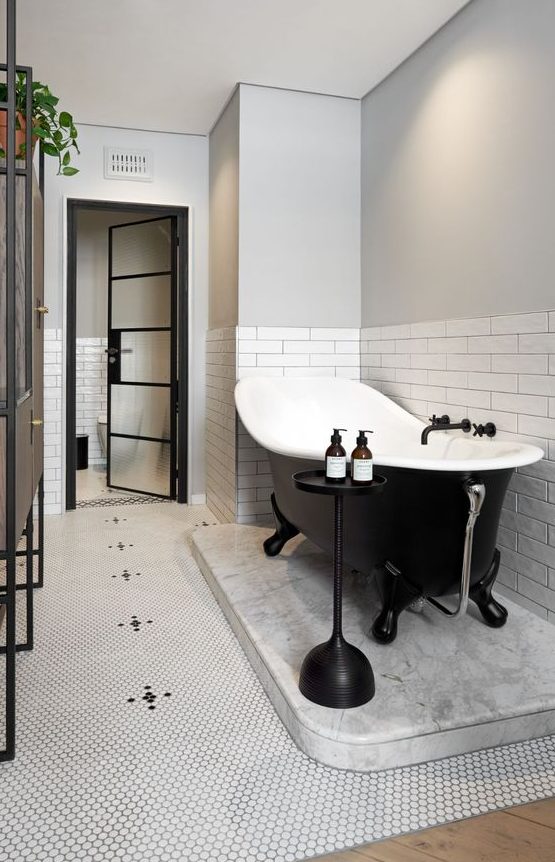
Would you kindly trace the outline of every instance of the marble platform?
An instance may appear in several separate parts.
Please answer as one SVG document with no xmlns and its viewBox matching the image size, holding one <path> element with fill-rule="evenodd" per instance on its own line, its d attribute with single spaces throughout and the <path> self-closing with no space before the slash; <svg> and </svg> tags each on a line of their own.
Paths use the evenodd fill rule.
<svg viewBox="0 0 555 862">
<path fill-rule="evenodd" d="M 344 632 L 347 639 L 365 652 L 373 665 L 377 693 L 370 703 L 350 710 L 333 710 L 310 703 L 298 690 L 299 667 L 308 650 L 329 637 L 331 630 L 332 575 L 330 558 L 301 536 L 289 542 L 280 557 L 266 559 L 261 543 L 272 532 L 265 528 L 228 524 L 199 529 L 192 536 L 193 554 L 273 704 L 297 745 L 312 758 L 330 766 L 366 771 L 402 766 L 555 733 L 555 628 L 508 601 L 509 619 L 504 629 L 494 630 L 483 624 L 473 606 L 465 618 L 453 622 L 428 606 L 420 613 L 405 612 L 400 619 L 398 640 L 388 646 L 380 646 L 366 634 L 378 607 L 374 584 L 366 577 L 346 571 L 344 582 Z"/>
</svg>

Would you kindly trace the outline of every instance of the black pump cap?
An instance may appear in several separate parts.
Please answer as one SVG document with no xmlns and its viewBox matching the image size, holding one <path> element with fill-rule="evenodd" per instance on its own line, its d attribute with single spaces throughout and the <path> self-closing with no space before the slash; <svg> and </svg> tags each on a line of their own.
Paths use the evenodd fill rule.
<svg viewBox="0 0 555 862">
<path fill-rule="evenodd" d="M 364 446 L 366 445 L 368 441 L 366 436 L 364 435 L 367 433 L 373 433 L 373 431 L 366 429 L 361 429 L 363 430 L 359 430 L 359 435 L 357 438 L 357 445 Z"/>
<path fill-rule="evenodd" d="M 339 428 L 333 428 L 334 432 L 332 436 L 331 437 L 331 442 L 334 443 L 340 443 L 342 442 L 342 438 L 339 432 L 342 431 L 347 431 L 347 429 Z"/>
</svg>

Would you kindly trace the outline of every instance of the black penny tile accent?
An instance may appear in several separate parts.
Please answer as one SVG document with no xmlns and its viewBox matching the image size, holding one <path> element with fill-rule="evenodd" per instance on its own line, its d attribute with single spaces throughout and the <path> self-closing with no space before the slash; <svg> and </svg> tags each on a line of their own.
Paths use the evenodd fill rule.
<svg viewBox="0 0 555 862">
<path fill-rule="evenodd" d="M 132 573 L 128 569 L 124 569 L 122 573 L 118 575 L 119 574 L 112 574 L 111 577 L 113 579 L 122 578 L 125 582 L 129 582 L 133 577 L 140 577 L 142 572 L 138 572 Z"/>
<path fill-rule="evenodd" d="M 171 697 L 171 692 L 164 692 L 161 696 L 154 693 L 151 685 L 146 685 L 142 688 L 144 693 L 140 696 L 126 698 L 128 703 L 139 703 L 143 702 L 143 704 L 148 710 L 153 711 L 164 701 L 161 700 Z"/>
<path fill-rule="evenodd" d="M 141 631 L 141 627 L 146 624 L 149 625 L 153 623 L 153 619 L 148 619 L 143 623 L 136 615 L 132 615 L 129 623 L 118 622 L 117 626 L 121 628 L 129 626 L 136 632 Z"/>
<path fill-rule="evenodd" d="M 76 501 L 76 508 L 101 508 L 134 505 L 148 505 L 173 502 L 165 498 L 160 498 L 152 496 L 132 495 L 130 494 L 124 497 L 122 496 L 110 496 L 97 498 L 89 500 Z"/>
</svg>

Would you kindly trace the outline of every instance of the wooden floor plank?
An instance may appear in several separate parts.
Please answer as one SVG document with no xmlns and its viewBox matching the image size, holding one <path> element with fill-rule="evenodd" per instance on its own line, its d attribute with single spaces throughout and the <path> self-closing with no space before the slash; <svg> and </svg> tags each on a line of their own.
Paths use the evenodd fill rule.
<svg viewBox="0 0 555 862">
<path fill-rule="evenodd" d="M 339 862 L 360 862 L 360 856 L 355 855 L 354 851 L 341 851 L 343 852 L 336 853 L 330 856 L 321 857 L 315 862 L 319 862 L 320 859 L 323 862 Z"/>
<path fill-rule="evenodd" d="M 551 799 L 545 800 L 516 807 L 507 811 L 510 815 L 535 822 L 555 830 L 555 799 Z"/>
<path fill-rule="evenodd" d="M 363 848 L 359 848 L 354 851 L 352 856 L 350 862 L 436 862 L 438 861 L 427 853 L 416 849 L 399 844 L 393 840 L 388 840 L 390 841 L 371 844 Z"/>
<path fill-rule="evenodd" d="M 344 852 L 326 857 L 322 862 L 555 862 L 555 798 L 469 819 L 380 842 L 373 843 Z"/>
<path fill-rule="evenodd" d="M 513 817 L 505 812 L 497 812 L 487 816 L 439 827 L 432 830 L 395 839 L 396 842 L 430 854 L 443 862 L 555 862 L 555 843 L 553 830 L 548 827 L 520 818 Z"/>
</svg>

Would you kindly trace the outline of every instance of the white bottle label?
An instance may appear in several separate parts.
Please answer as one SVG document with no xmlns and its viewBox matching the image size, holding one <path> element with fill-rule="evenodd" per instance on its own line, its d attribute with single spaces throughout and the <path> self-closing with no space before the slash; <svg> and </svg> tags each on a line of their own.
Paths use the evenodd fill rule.
<svg viewBox="0 0 555 862">
<path fill-rule="evenodd" d="M 338 478 L 346 478 L 346 456 L 327 456 L 326 461 L 326 477 L 335 479 Z"/>
<path fill-rule="evenodd" d="M 373 459 L 353 459 L 352 464 L 352 477 L 355 481 L 368 482 L 373 480 Z"/>
</svg>

